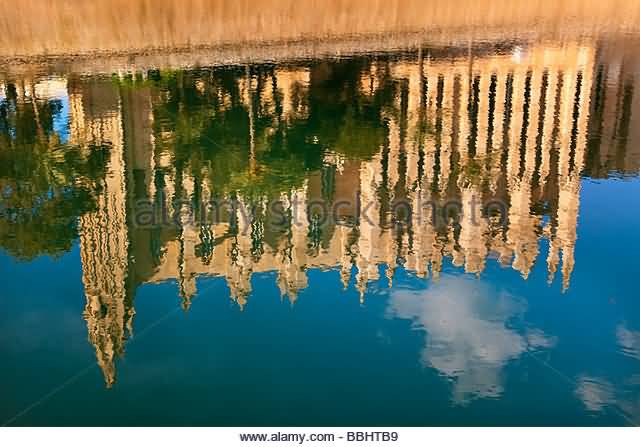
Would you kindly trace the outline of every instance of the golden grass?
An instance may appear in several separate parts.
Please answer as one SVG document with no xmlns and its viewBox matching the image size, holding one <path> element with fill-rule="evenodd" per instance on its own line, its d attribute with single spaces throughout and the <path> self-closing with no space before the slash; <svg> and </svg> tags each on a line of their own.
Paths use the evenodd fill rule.
<svg viewBox="0 0 640 447">
<path fill-rule="evenodd" d="M 374 33 L 400 33 L 408 31 L 441 31 L 449 29 L 503 29 L 512 35 L 526 29 L 541 33 L 585 32 L 590 33 L 628 31 L 637 31 L 640 27 L 640 0 L 369 0 L 18 0 L 0 0 L 0 57 L 83 54 L 98 51 L 138 51 L 150 48 L 171 48 L 229 43 L 315 39 Z"/>
</svg>

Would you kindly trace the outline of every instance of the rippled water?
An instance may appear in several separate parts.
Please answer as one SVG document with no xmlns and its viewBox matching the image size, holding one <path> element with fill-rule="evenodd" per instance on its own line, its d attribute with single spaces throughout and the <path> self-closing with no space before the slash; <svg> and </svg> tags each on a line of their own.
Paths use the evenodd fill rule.
<svg viewBox="0 0 640 447">
<path fill-rule="evenodd" d="M 294 46 L 229 64 L 228 53 L 185 53 L 141 59 L 13 61 L 0 75 L 0 348 L 4 366 L 0 372 L 0 422 L 15 425 L 633 425 L 640 423 L 640 309 L 637 298 L 640 178 L 640 48 L 634 34 L 566 39 L 492 39 L 462 44 L 422 42 L 377 49 L 351 42 L 346 53 L 334 41 L 315 56 Z"/>
</svg>

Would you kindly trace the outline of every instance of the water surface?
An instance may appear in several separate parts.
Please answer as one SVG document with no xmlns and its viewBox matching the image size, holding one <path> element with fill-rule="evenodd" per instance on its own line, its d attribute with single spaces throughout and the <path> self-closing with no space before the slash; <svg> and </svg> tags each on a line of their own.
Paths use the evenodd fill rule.
<svg viewBox="0 0 640 447">
<path fill-rule="evenodd" d="M 617 39 L 488 40 L 460 45 L 429 44 L 321 57 L 290 57 L 233 64 L 121 66 L 108 70 L 49 62 L 10 66 L 0 79 L 0 346 L 4 366 L 0 372 L 0 422 L 10 425 L 631 425 L 640 423 L 640 309 L 637 299 L 640 178 L 640 61 L 634 36 Z"/>
</svg>

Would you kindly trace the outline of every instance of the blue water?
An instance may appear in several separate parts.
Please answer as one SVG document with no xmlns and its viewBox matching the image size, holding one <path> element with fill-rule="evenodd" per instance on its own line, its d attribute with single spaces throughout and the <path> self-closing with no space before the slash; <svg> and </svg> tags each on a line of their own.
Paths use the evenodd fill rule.
<svg viewBox="0 0 640 447">
<path fill-rule="evenodd" d="M 136 297 L 136 333 L 128 342 L 126 357 L 119 362 L 117 387 L 106 390 L 86 337 L 86 326 L 80 315 L 84 304 L 78 247 L 56 260 L 46 257 L 20 264 L 5 255 L 0 258 L 3 283 L 1 320 L 4 362 L 2 420 L 29 409 L 11 423 L 22 425 L 361 425 L 629 425 L 638 418 L 640 310 L 634 286 L 640 273 L 633 248 L 639 246 L 637 209 L 629 206 L 640 192 L 639 180 L 583 181 L 577 262 L 570 290 L 562 294 L 558 284 L 547 285 L 545 264 L 538 261 L 528 280 L 491 260 L 478 280 L 447 263 L 438 284 L 398 271 L 392 290 L 382 278 L 373 285 L 364 305 L 360 305 L 355 290 L 343 292 L 337 271 L 311 271 L 308 285 L 293 306 L 280 298 L 273 273 L 254 275 L 253 289 L 261 291 L 242 312 L 227 299 L 228 288 L 220 278 L 199 279 L 199 293 L 188 313 L 176 309 L 177 284 L 170 282 L 140 287 Z M 492 362 L 473 357 L 481 349 L 495 350 Z M 454 324 L 459 332 L 451 339 L 438 324 Z M 457 370 L 455 380 L 439 369 Z"/>
<path fill-rule="evenodd" d="M 507 61 L 508 76 L 480 71 L 465 84 L 457 67 L 473 63 L 435 50 L 425 75 L 414 75 L 428 51 L 273 64 L 150 71 L 144 76 L 68 75 L 68 97 L 38 98 L 30 106 L 10 85 L 0 104 L 0 289 L 0 424 L 26 426 L 104 425 L 323 426 L 623 426 L 640 424 L 640 304 L 637 291 L 640 246 L 639 109 L 633 71 L 606 78 L 617 62 L 602 52 L 576 63 L 574 78 L 553 66 L 529 65 L 529 77 L 518 77 L 531 45 L 518 46 L 518 62 Z M 504 204 L 508 219 L 501 223 L 482 213 L 477 224 L 453 218 L 432 227 L 416 219 L 415 197 L 421 193 L 441 204 L 461 202 L 465 218 L 468 195 Z M 371 222 L 349 201 L 338 221 L 325 225 L 289 205 L 297 200 L 334 205 L 357 191 L 365 205 L 374 204 Z M 251 213 L 228 212 L 211 224 L 196 219 L 203 196 L 238 200 L 251 206 Z M 136 220 L 147 209 L 167 213 L 171 221 L 144 226 Z M 482 48 L 473 60 L 499 60 L 506 48 Z M 271 228 L 270 217 L 284 208 L 293 221 Z M 547 92 L 557 72 L 568 88 Z M 548 261 L 553 246 L 560 246 L 557 262 Z M 408 204 L 409 218 L 394 205 Z M 37 82 L 59 78 L 49 73 Z"/>
</svg>

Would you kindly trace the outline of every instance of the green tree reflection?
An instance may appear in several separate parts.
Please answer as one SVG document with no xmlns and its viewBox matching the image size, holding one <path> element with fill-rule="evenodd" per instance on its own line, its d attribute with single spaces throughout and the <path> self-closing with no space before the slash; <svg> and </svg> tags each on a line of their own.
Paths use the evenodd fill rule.
<svg viewBox="0 0 640 447">
<path fill-rule="evenodd" d="M 19 259 L 29 260 L 39 255 L 59 255 L 70 249 L 77 236 L 78 217 L 92 208 L 96 179 L 104 175 L 104 161 L 107 148 L 93 148 L 86 154 L 81 154 L 79 148 L 63 143 L 59 134 L 53 130 L 54 117 L 61 113 L 62 106 L 59 100 L 41 100 L 17 95 L 15 86 L 9 85 L 7 89 L 7 98 L 0 103 L 0 192 L 2 199 L 0 205 L 0 246 Z"/>
</svg>

